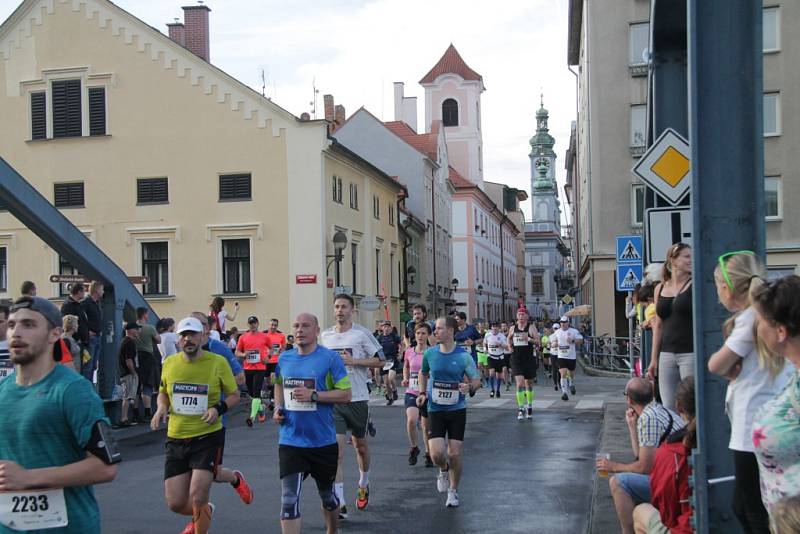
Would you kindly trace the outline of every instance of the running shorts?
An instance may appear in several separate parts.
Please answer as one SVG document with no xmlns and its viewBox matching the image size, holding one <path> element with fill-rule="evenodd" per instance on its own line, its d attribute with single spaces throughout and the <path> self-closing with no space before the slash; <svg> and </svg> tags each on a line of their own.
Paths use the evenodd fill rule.
<svg viewBox="0 0 800 534">
<path fill-rule="evenodd" d="M 266 377 L 270 377 L 275 371 L 277 366 L 277 363 L 267 363 L 266 366 Z"/>
<path fill-rule="evenodd" d="M 478 364 L 481 365 L 488 366 L 488 354 L 484 353 L 478 352 Z"/>
<path fill-rule="evenodd" d="M 428 417 L 427 402 L 423 403 L 422 407 L 418 407 L 416 403 L 417 395 L 409 393 L 405 393 L 404 402 L 405 408 L 418 408 L 421 417 Z"/>
<path fill-rule="evenodd" d="M 348 429 L 353 436 L 360 439 L 365 437 L 367 429 L 369 414 L 368 401 L 356 401 L 345 404 L 334 404 L 334 422 L 337 434 L 346 434 Z"/>
<path fill-rule="evenodd" d="M 512 356 L 511 361 L 512 376 L 522 376 L 527 380 L 533 379 L 536 375 L 536 370 L 538 366 L 538 363 L 534 357 L 520 358 Z"/>
<path fill-rule="evenodd" d="M 576 368 L 576 359 L 568 359 L 558 358 L 557 360 L 559 369 L 565 368 L 573 372 Z"/>
<path fill-rule="evenodd" d="M 502 370 L 505 366 L 505 358 L 489 358 L 488 364 L 488 368 L 497 372 L 502 372 Z"/>
<path fill-rule="evenodd" d="M 337 442 L 327 446 L 311 448 L 304 448 L 285 445 L 279 445 L 279 466 L 280 478 L 296 473 L 310 474 L 317 482 L 333 483 L 336 475 L 338 462 L 338 447 Z"/>
<path fill-rule="evenodd" d="M 466 420 L 466 409 L 452 411 L 431 411 L 428 415 L 428 439 L 441 438 L 447 438 L 453 440 L 463 441 L 465 432 Z"/>
<path fill-rule="evenodd" d="M 262 370 L 245 370 L 245 380 L 249 396 L 252 398 L 257 398 L 261 396 L 266 371 Z"/>
<path fill-rule="evenodd" d="M 225 428 L 197 437 L 185 439 L 168 438 L 165 445 L 165 459 L 164 480 L 195 470 L 206 470 L 211 472 L 216 476 L 218 469 L 222 462 L 225 440 Z"/>
</svg>

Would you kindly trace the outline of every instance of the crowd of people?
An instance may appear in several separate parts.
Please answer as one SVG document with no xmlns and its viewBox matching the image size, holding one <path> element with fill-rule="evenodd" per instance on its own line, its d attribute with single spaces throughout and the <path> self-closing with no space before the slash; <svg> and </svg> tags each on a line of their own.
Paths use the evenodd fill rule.
<svg viewBox="0 0 800 534">
<path fill-rule="evenodd" d="M 797 519 L 800 515 L 800 389 L 798 370 L 800 354 L 800 277 L 793 275 L 769 281 L 764 263 L 753 251 L 741 250 L 720 255 L 713 274 L 719 301 L 730 315 L 722 326 L 724 342 L 714 354 L 699 355 L 694 352 L 691 246 L 679 242 L 668 249 L 664 266 L 648 266 L 648 274 L 635 299 L 640 327 L 652 331 L 651 362 L 641 377 L 631 378 L 625 389 L 628 405 L 626 416 L 634 462 L 625 464 L 599 454 L 596 463 L 599 473 L 613 473 L 609 482 L 622 533 L 692 533 L 688 458 L 696 444 L 694 375 L 698 356 L 709 372 L 728 380 L 724 414 L 730 421 L 730 457 L 734 470 L 732 511 L 745 533 L 800 532 Z"/>
</svg>

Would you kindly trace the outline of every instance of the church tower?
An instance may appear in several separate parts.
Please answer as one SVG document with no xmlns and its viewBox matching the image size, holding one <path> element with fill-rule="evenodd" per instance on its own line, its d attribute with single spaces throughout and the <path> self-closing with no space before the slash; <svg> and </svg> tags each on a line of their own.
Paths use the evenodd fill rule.
<svg viewBox="0 0 800 534">
<path fill-rule="evenodd" d="M 451 43 L 437 64 L 418 82 L 425 88 L 425 128 L 429 132 L 433 120 L 441 120 L 445 130 L 449 163 L 461 175 L 480 187 L 483 188 L 483 152 L 481 126 L 481 93 L 486 90 L 481 76 L 467 65 L 454 46 Z"/>
<path fill-rule="evenodd" d="M 547 229 L 560 234 L 560 212 L 555 172 L 555 162 L 557 157 L 553 149 L 555 142 L 554 138 L 548 133 L 548 111 L 543 107 L 543 95 L 540 106 L 536 113 L 537 128 L 535 135 L 530 139 L 531 151 L 529 155 L 531 163 L 531 185 L 532 221 L 539 232 L 545 230 L 540 223 L 549 223 L 554 226 Z"/>
</svg>

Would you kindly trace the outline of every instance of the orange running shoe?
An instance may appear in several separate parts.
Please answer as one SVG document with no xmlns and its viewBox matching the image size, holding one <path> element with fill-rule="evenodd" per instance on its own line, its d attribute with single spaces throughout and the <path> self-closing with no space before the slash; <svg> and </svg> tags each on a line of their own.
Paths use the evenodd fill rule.
<svg viewBox="0 0 800 534">
<path fill-rule="evenodd" d="M 369 500 L 369 485 L 366 486 L 368 487 L 364 488 L 359 487 L 357 493 L 356 505 L 359 510 L 363 510 L 367 507 Z"/>
<path fill-rule="evenodd" d="M 194 524 L 193 520 L 190 520 L 185 527 L 181 533 L 182 534 L 195 534 L 195 531 Z"/>
<path fill-rule="evenodd" d="M 252 489 L 249 485 L 240 471 L 234 470 L 234 474 L 237 478 L 239 482 L 238 486 L 234 488 L 237 493 L 240 497 L 243 502 L 247 505 L 251 504 L 254 495 Z"/>
</svg>

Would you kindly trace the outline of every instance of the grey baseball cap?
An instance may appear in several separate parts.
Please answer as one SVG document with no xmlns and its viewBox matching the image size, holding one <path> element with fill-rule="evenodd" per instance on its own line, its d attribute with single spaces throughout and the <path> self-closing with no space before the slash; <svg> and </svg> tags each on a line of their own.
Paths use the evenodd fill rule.
<svg viewBox="0 0 800 534">
<path fill-rule="evenodd" d="M 53 328 L 62 327 L 62 316 L 58 308 L 51 302 L 47 299 L 36 296 L 32 297 L 28 296 L 24 296 L 17 299 L 13 304 L 11 308 L 11 313 L 23 309 L 29 309 L 43 315 Z"/>
</svg>

